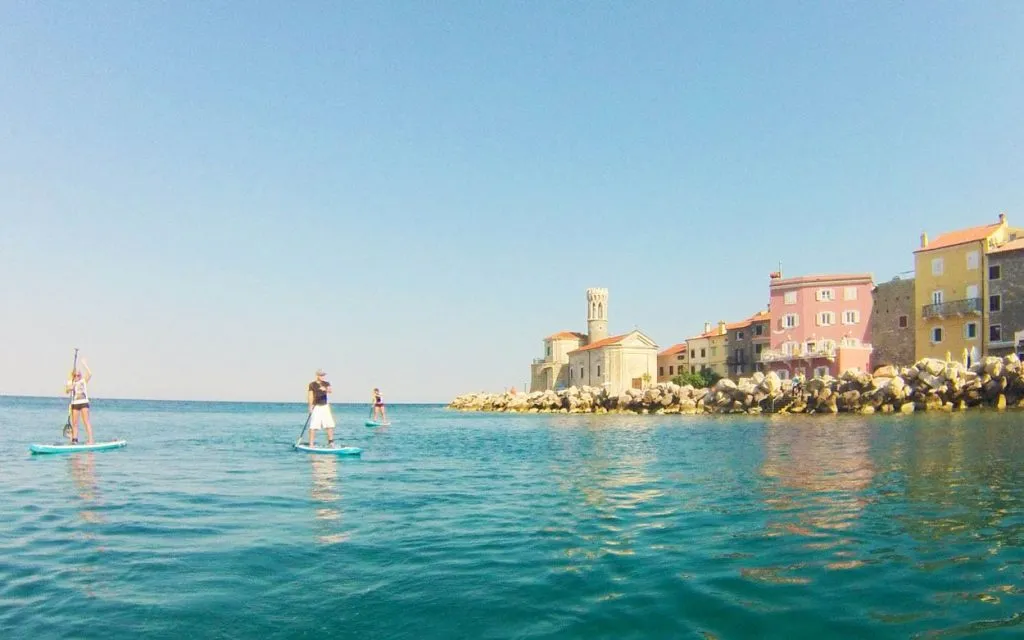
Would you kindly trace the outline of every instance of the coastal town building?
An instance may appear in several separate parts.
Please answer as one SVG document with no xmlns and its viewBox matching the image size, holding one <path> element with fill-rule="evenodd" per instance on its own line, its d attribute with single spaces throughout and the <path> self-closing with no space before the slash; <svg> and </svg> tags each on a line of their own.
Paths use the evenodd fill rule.
<svg viewBox="0 0 1024 640">
<path fill-rule="evenodd" d="M 873 291 L 873 305 L 870 321 L 871 341 L 873 348 L 871 363 L 872 370 L 885 365 L 907 366 L 915 362 L 915 339 L 914 328 L 915 280 L 911 278 L 903 279 L 896 277 L 887 282 L 877 284 Z"/>
<path fill-rule="evenodd" d="M 703 332 L 686 340 L 690 369 L 690 373 L 698 373 L 708 370 L 712 370 L 711 338 L 724 338 L 726 334 L 725 323 L 720 321 L 714 328 L 710 322 L 705 322 Z M 715 361 L 719 360 L 718 352 L 715 353 Z"/>
<path fill-rule="evenodd" d="M 1000 213 L 998 222 L 942 234 L 930 243 L 927 233 L 922 233 L 919 247 L 915 252 L 915 358 L 961 358 L 971 361 L 988 354 L 990 342 L 1002 343 L 1001 326 L 989 324 L 990 307 L 993 303 L 989 291 L 989 258 L 991 253 L 1019 235 L 1024 236 L 1022 230 L 1010 228 L 1004 213 Z"/>
<path fill-rule="evenodd" d="M 872 310 L 872 278 L 870 274 L 834 275 L 817 275 L 783 278 L 781 271 L 770 274 L 770 305 L 771 345 L 761 353 L 761 359 L 766 369 L 777 372 L 781 377 L 827 375 L 836 376 L 849 369 L 868 370 L 872 350 L 869 322 Z"/>
<path fill-rule="evenodd" d="M 733 379 L 750 375 L 756 371 L 762 371 L 761 353 L 770 343 L 770 314 L 768 310 L 762 310 L 743 321 L 727 325 L 727 340 L 728 356 L 727 360 L 728 374 Z"/>
<path fill-rule="evenodd" d="M 988 314 L 987 332 L 988 344 L 987 354 L 1000 356 L 1024 352 L 1024 289 L 1024 236 L 1010 241 L 992 250 L 989 254 L 986 274 L 988 282 L 988 301 L 986 306 Z"/>
<path fill-rule="evenodd" d="M 544 357 L 536 359 L 531 366 L 531 391 L 553 390 L 573 386 L 585 386 L 604 387 L 611 394 L 617 394 L 629 388 L 641 388 L 655 381 L 658 349 L 653 340 L 637 329 L 617 336 L 608 336 L 608 290 L 601 288 L 587 289 L 587 335 L 566 331 L 554 334 L 544 339 Z"/>
<path fill-rule="evenodd" d="M 690 372 L 688 354 L 687 343 L 683 342 L 671 346 L 658 354 L 657 365 L 658 363 L 658 371 L 657 382 L 668 382 L 678 375 Z"/>
</svg>

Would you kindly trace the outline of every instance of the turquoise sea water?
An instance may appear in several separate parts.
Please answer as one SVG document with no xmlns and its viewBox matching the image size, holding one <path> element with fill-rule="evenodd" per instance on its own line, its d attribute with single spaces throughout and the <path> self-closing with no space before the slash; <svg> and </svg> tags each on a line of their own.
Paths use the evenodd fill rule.
<svg viewBox="0 0 1024 640">
<path fill-rule="evenodd" d="M 458 414 L 433 406 L 390 406 L 391 427 L 366 429 L 367 407 L 335 407 L 340 442 L 365 448 L 360 460 L 301 454 L 290 449 L 306 418 L 303 405 L 94 401 L 97 440 L 126 437 L 129 447 L 109 452 L 31 457 L 28 443 L 55 441 L 66 418 L 62 399 L 0 398 L 0 638 L 841 638 L 1024 637 L 1024 415 L 985 413 L 902 417 L 776 418 L 705 418 L 658 416 L 524 416 Z"/>
</svg>

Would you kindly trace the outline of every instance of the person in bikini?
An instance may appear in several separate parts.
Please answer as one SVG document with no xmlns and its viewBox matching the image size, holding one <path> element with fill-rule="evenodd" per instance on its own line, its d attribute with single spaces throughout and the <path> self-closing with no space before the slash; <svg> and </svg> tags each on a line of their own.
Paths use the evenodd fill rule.
<svg viewBox="0 0 1024 640">
<path fill-rule="evenodd" d="M 318 430 L 326 430 L 328 442 L 328 447 L 333 447 L 334 441 L 333 434 L 335 425 L 328 400 L 328 396 L 332 391 L 330 383 L 325 379 L 326 373 L 321 369 L 316 372 L 316 379 L 307 386 L 307 400 L 309 411 L 309 446 L 313 448 L 315 441 L 315 435 Z"/>
<path fill-rule="evenodd" d="M 377 420 L 379 414 L 380 422 L 387 422 L 385 407 L 382 398 L 379 388 L 373 388 L 373 407 L 372 420 Z"/>
<path fill-rule="evenodd" d="M 84 377 L 81 369 L 74 370 L 71 379 L 66 381 L 65 392 L 71 394 L 71 444 L 79 444 L 78 435 L 78 427 L 80 419 L 84 424 L 87 436 L 87 444 L 93 444 L 93 435 L 89 415 L 90 405 L 87 385 L 91 378 L 91 371 L 83 357 L 82 366 L 85 371 Z"/>
</svg>

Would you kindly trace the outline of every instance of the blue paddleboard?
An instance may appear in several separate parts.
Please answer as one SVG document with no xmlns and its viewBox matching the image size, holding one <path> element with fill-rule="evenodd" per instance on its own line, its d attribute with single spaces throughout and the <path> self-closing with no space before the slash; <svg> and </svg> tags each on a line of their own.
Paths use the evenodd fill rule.
<svg viewBox="0 0 1024 640">
<path fill-rule="evenodd" d="M 90 444 L 64 444 L 60 443 L 52 444 L 40 444 L 34 443 L 30 445 L 30 451 L 35 454 L 53 454 L 83 452 L 113 449 L 126 446 L 127 442 L 124 440 L 116 440 L 114 441 Z"/>
<path fill-rule="evenodd" d="M 365 421 L 365 426 L 370 427 L 384 426 L 388 426 L 392 423 L 388 422 Z"/>
<path fill-rule="evenodd" d="M 337 448 L 331 447 L 311 447 L 305 444 L 296 443 L 294 447 L 298 450 L 310 453 L 344 455 L 357 455 L 361 454 L 362 449 L 358 447 L 341 447 Z"/>
</svg>

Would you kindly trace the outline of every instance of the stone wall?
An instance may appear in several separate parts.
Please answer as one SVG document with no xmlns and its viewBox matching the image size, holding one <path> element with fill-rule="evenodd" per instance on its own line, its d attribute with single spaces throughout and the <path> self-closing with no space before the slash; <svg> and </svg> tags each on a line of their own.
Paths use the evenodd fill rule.
<svg viewBox="0 0 1024 640">
<path fill-rule="evenodd" d="M 923 410 L 950 411 L 985 406 L 1001 410 L 1009 406 L 1024 407 L 1024 379 L 1021 374 L 1021 362 L 1015 354 L 1004 358 L 988 357 L 968 368 L 959 363 L 926 358 L 909 367 L 882 366 L 872 374 L 849 370 L 836 379 L 828 376 L 810 379 L 804 385 L 781 379 L 773 372 L 766 375 L 759 372 L 735 382 L 726 377 L 709 389 L 696 389 L 688 385 L 658 384 L 643 390 L 629 389 L 611 396 L 605 389 L 588 387 L 523 394 L 470 394 L 457 397 L 448 408 L 464 411 L 490 411 L 528 413 L 636 413 L 649 414 L 746 413 L 804 413 L 815 414 L 895 412 L 906 413 Z"/>
<path fill-rule="evenodd" d="M 901 366 L 915 361 L 915 328 L 914 315 L 915 279 L 894 279 L 888 282 L 878 284 L 873 291 L 874 300 L 871 318 L 871 331 L 873 351 L 871 360 L 873 369 L 887 364 Z M 906 326 L 900 327 L 900 317 L 904 317 Z"/>
<path fill-rule="evenodd" d="M 988 352 L 993 355 L 1004 355 L 1015 351 L 1015 345 L 1011 344 L 1016 331 L 1024 330 L 1024 250 L 988 254 L 988 267 L 999 266 L 1001 278 L 989 281 L 989 293 L 990 299 L 985 301 L 987 311 L 991 309 L 991 296 L 1000 295 L 1000 311 L 989 311 L 989 326 L 985 328 L 985 343 L 989 345 Z M 1002 341 L 1005 346 L 991 343 L 991 326 L 997 324 L 1000 328 Z"/>
</svg>

